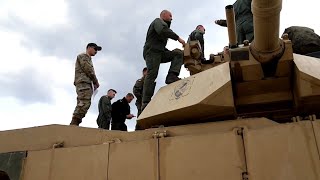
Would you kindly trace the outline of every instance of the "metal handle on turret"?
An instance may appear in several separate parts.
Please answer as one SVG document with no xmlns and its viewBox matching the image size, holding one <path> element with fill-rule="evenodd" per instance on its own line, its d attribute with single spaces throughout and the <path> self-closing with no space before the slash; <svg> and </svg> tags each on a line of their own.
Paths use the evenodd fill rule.
<svg viewBox="0 0 320 180">
<path fill-rule="evenodd" d="M 254 32 L 254 39 L 250 46 L 251 53 L 258 61 L 262 63 L 266 63 L 278 58 L 281 56 L 284 50 L 284 46 L 283 43 L 279 37 L 280 16 L 280 12 L 282 7 L 282 0 L 253 0 L 251 5 L 252 9 L 253 16 Z"/>
</svg>

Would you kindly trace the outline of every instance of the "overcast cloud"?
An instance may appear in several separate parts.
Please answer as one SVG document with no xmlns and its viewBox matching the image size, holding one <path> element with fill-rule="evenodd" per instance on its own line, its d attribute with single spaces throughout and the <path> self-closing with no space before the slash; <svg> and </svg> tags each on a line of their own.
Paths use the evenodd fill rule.
<svg viewBox="0 0 320 180">
<path fill-rule="evenodd" d="M 228 43 L 227 30 L 214 24 L 213 20 L 225 17 L 224 7 L 229 4 L 233 4 L 234 0 L 227 0 L 215 1 L 205 0 L 200 3 L 193 1 L 145 0 L 138 1 L 128 0 L 124 1 L 84 0 L 71 0 L 67 1 L 59 0 L 52 1 L 42 0 L 0 0 L 0 46 L 2 53 L 0 71 L 0 117 L 1 121 L 0 130 L 19 128 L 50 124 L 69 124 L 76 102 L 76 94 L 73 84 L 75 59 L 78 54 L 85 51 L 85 47 L 88 42 L 95 42 L 103 47 L 102 51 L 97 54 L 93 59 L 96 73 L 101 85 L 98 93 L 90 109 L 81 126 L 90 127 L 96 127 L 97 107 L 98 100 L 110 88 L 116 89 L 118 93 L 113 101 L 122 98 L 126 93 L 131 92 L 136 79 L 140 78 L 142 69 L 145 65 L 142 55 L 142 50 L 147 29 L 151 21 L 158 16 L 162 9 L 172 10 L 173 16 L 172 29 L 187 41 L 189 33 L 199 24 L 203 24 L 206 28 L 205 42 L 206 46 L 206 58 L 211 53 L 217 53 Z M 316 7 L 320 5 L 319 0 L 310 0 L 289 2 L 289 0 L 284 0 L 281 15 L 280 35 L 285 28 L 294 25 L 307 26 L 314 29 L 319 35 L 320 29 L 318 22 L 320 16 Z M 161 66 L 157 82 L 157 89 L 165 85 L 164 81 L 169 65 L 169 63 Z M 181 48 L 181 44 L 169 40 L 168 49 Z M 130 130 L 134 129 L 135 119 L 127 122 Z M 180 77 L 188 77 L 188 72 L 183 69 Z M 132 112 L 136 115 L 136 108 L 133 101 L 131 107 Z M 299 8 L 299 13 L 295 12 Z"/>
</svg>

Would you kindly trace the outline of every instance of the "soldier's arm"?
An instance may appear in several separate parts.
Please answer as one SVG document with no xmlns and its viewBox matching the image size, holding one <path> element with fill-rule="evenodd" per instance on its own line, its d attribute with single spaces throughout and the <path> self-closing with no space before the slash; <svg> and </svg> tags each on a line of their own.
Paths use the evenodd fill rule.
<svg viewBox="0 0 320 180">
<path fill-rule="evenodd" d="M 201 46 L 202 52 L 202 56 L 200 57 L 204 58 L 204 41 L 203 34 L 202 34 L 198 32 L 196 34 L 195 32 L 195 37 L 198 41 L 199 40 Z"/>
<path fill-rule="evenodd" d="M 101 103 L 103 115 L 107 120 L 111 119 L 111 107 L 110 100 L 108 99 L 109 98 L 104 96 L 102 99 Z"/>
<path fill-rule="evenodd" d="M 225 27 L 227 27 L 227 23 L 226 20 L 224 20 L 220 19 L 222 20 L 217 20 L 214 22 L 218 25 Z"/>
<path fill-rule="evenodd" d="M 154 25 L 155 31 L 158 33 L 156 34 L 162 35 L 167 38 L 173 39 L 174 40 L 178 40 L 179 38 L 179 36 L 175 33 L 165 24 L 159 19 L 155 21 Z"/>
<path fill-rule="evenodd" d="M 94 84 L 97 84 L 98 82 L 93 66 L 92 67 L 88 60 L 88 57 L 84 55 L 80 55 L 79 57 L 78 55 L 78 58 L 80 66 L 86 75 L 92 80 Z"/>
</svg>

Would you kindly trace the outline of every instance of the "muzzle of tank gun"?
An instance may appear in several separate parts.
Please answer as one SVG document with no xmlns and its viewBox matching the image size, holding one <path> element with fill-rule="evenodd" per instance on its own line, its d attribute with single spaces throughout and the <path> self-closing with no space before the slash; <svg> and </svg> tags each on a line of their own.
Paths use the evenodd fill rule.
<svg viewBox="0 0 320 180">
<path fill-rule="evenodd" d="M 251 5 L 252 9 L 253 16 L 254 32 L 254 40 L 250 45 L 250 49 L 251 53 L 255 58 L 257 60 L 262 64 L 269 63 L 278 59 L 281 57 L 284 51 L 284 43 L 279 37 L 280 12 L 282 8 L 282 0 L 254 0 Z"/>
<path fill-rule="evenodd" d="M 233 5 L 229 5 L 225 7 L 226 17 L 227 26 L 228 32 L 229 42 L 229 46 L 230 48 L 234 48 L 238 47 L 237 40 L 236 32 L 235 17 L 234 12 Z"/>
</svg>

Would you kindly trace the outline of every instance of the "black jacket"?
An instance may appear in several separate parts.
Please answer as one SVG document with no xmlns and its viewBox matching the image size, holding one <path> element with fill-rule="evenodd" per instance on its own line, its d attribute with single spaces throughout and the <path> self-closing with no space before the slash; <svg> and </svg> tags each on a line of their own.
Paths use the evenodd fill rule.
<svg viewBox="0 0 320 180">
<path fill-rule="evenodd" d="M 114 123 L 124 123 L 126 119 L 126 116 L 130 114 L 130 108 L 129 104 L 125 98 L 118 100 L 112 104 L 112 113 L 111 111 L 112 121 Z"/>
</svg>

